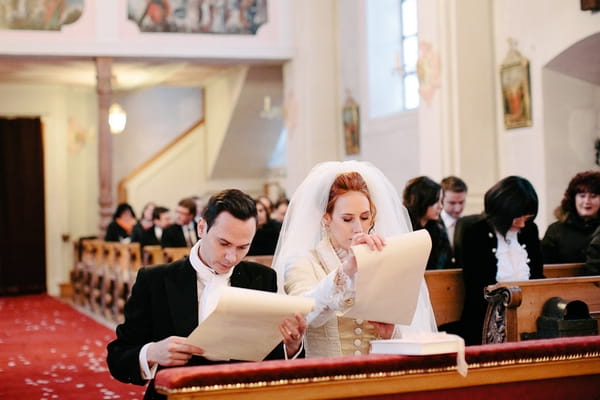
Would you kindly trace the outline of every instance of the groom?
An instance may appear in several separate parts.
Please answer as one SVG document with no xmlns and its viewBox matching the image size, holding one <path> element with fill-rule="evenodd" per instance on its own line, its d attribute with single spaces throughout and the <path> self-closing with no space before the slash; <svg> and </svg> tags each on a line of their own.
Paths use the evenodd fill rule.
<svg viewBox="0 0 600 400">
<path fill-rule="evenodd" d="M 107 364 L 112 375 L 122 382 L 144 385 L 150 380 L 144 399 L 165 399 L 155 391 L 153 379 L 158 368 L 231 362 L 235 360 L 213 361 L 202 357 L 203 349 L 185 343 L 186 338 L 208 314 L 207 305 L 211 302 L 207 295 L 215 292 L 211 286 L 219 282 L 223 285 L 273 292 L 277 291 L 276 271 L 259 264 L 242 261 L 249 249 L 257 227 L 257 213 L 254 201 L 246 194 L 234 188 L 220 192 L 209 199 L 204 217 L 198 228 L 198 235 L 202 239 L 190 250 L 190 256 L 170 264 L 142 268 L 138 273 L 131 295 L 125 307 L 125 322 L 116 328 L 117 338 L 108 344 Z M 279 326 L 283 340 L 265 359 L 295 358 L 303 355 L 302 339 L 307 323 L 301 315 L 295 314 L 284 319 Z"/>
</svg>

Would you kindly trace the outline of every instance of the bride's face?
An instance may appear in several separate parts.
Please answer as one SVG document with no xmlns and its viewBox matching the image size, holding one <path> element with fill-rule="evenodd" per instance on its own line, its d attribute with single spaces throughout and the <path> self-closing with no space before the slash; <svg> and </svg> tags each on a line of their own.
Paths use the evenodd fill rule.
<svg viewBox="0 0 600 400">
<path fill-rule="evenodd" d="M 372 216 L 369 205 L 369 201 L 365 194 L 356 191 L 352 191 L 339 196 L 335 203 L 331 214 L 327 214 L 323 217 L 325 225 L 329 228 L 329 233 L 332 244 L 335 248 L 349 249 L 353 236 L 358 233 L 368 232 L 372 224 Z"/>
</svg>

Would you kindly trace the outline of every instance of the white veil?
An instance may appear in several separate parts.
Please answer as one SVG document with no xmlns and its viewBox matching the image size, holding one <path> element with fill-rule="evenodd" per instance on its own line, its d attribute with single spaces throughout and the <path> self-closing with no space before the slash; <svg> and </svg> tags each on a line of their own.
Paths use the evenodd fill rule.
<svg viewBox="0 0 600 400">
<path fill-rule="evenodd" d="M 396 190 L 388 179 L 380 170 L 370 163 L 362 161 L 346 161 L 342 162 L 324 162 L 316 165 L 310 172 L 294 193 L 290 201 L 285 217 L 273 261 L 273 266 L 277 271 L 279 291 L 283 292 L 286 269 L 287 265 L 293 264 L 297 259 L 305 257 L 309 251 L 316 248 L 321 239 L 321 220 L 324 214 L 331 185 L 337 176 L 342 173 L 354 171 L 360 173 L 366 183 L 373 202 L 376 208 L 374 231 L 384 237 L 394 236 L 412 231 L 410 219 L 407 210 L 402 204 Z M 413 325 L 421 326 L 423 330 L 435 330 L 435 322 L 426 285 L 423 283 Z M 417 319 L 424 319 L 420 324 Z"/>
</svg>

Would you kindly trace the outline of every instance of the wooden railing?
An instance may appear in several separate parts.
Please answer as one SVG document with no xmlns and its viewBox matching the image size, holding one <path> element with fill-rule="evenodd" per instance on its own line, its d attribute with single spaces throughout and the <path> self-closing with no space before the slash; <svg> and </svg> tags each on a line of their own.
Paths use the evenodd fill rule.
<svg viewBox="0 0 600 400">
<path fill-rule="evenodd" d="M 118 202 L 123 203 L 127 202 L 128 195 L 127 192 L 127 184 L 150 167 L 165 154 L 199 127 L 205 123 L 203 118 L 188 129 L 147 160 L 137 167 L 118 183 Z"/>
</svg>

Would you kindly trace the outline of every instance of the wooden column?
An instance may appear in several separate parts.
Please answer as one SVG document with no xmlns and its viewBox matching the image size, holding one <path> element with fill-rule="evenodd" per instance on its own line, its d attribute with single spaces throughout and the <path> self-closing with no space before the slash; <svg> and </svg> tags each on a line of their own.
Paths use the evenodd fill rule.
<svg viewBox="0 0 600 400">
<path fill-rule="evenodd" d="M 97 74 L 98 114 L 98 156 L 99 186 L 99 237 L 103 238 L 104 234 L 114 212 L 112 186 L 112 139 L 108 121 L 108 114 L 111 103 L 112 89 L 111 85 L 112 71 L 112 58 L 108 57 L 99 57 L 95 59 Z"/>
</svg>

